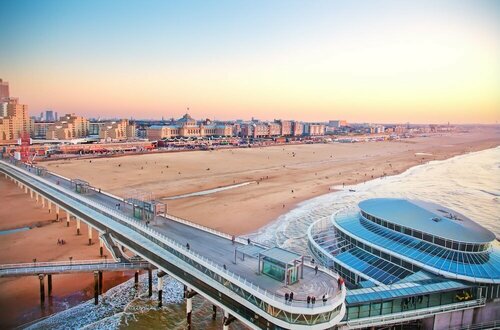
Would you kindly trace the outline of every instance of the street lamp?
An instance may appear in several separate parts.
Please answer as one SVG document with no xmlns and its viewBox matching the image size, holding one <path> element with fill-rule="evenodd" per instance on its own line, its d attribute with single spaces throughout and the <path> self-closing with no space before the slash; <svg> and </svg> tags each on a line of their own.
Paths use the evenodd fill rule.
<svg viewBox="0 0 500 330">
<path fill-rule="evenodd" d="M 35 258 L 33 258 L 34 267 L 36 267 L 36 263 L 37 259 Z"/>
</svg>

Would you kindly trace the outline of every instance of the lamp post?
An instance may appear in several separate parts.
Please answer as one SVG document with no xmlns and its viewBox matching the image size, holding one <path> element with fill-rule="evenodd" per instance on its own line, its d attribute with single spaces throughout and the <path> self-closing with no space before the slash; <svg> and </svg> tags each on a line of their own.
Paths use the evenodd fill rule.
<svg viewBox="0 0 500 330">
<path fill-rule="evenodd" d="M 34 267 L 36 267 L 36 263 L 37 259 L 35 258 L 33 258 Z"/>
</svg>

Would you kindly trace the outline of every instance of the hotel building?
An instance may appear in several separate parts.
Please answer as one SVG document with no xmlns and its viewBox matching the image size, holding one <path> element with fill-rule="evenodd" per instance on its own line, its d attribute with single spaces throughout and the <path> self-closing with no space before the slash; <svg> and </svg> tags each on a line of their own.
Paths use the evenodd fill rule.
<svg viewBox="0 0 500 330">
<path fill-rule="evenodd" d="M 198 124 L 196 120 L 192 118 L 189 114 L 185 114 L 184 116 L 170 125 L 153 125 L 147 128 L 146 129 L 146 135 L 149 140 L 160 140 L 165 138 L 190 137 L 226 136 L 233 136 L 233 129 L 232 125 L 214 123 L 207 119 L 201 123 Z"/>
</svg>

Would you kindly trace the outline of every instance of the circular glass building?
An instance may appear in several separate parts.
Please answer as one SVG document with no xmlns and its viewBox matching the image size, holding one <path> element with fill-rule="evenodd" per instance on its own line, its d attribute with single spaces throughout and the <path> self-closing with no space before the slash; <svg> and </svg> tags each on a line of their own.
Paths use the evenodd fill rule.
<svg viewBox="0 0 500 330">
<path fill-rule="evenodd" d="M 420 314 L 412 318 L 422 318 L 458 308 L 464 309 L 484 306 L 500 297 L 500 248 L 495 234 L 463 215 L 448 208 L 433 203 L 404 199 L 379 198 L 361 201 L 355 209 L 344 210 L 333 215 L 331 219 L 317 221 L 308 229 L 309 249 L 318 261 L 334 269 L 343 276 L 350 288 L 346 297 L 347 313 L 344 321 L 350 323 L 363 321 L 365 326 L 378 324 L 373 320 L 397 313 L 403 320 L 407 320 L 412 312 Z"/>
</svg>

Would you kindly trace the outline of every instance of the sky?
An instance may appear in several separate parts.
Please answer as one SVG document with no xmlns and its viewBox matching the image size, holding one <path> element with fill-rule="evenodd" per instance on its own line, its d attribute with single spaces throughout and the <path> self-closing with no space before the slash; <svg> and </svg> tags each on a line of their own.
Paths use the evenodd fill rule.
<svg viewBox="0 0 500 330">
<path fill-rule="evenodd" d="M 0 77 L 10 83 L 11 95 L 28 105 L 32 116 L 50 108 L 60 113 L 74 113 L 90 117 L 178 118 L 188 110 L 194 118 L 229 119 L 291 119 L 309 121 L 345 119 L 351 122 L 406 123 L 496 123 L 500 118 L 500 2 L 480 0 L 352 1 L 230 1 L 28 0 L 0 0 Z"/>
</svg>

